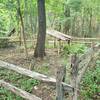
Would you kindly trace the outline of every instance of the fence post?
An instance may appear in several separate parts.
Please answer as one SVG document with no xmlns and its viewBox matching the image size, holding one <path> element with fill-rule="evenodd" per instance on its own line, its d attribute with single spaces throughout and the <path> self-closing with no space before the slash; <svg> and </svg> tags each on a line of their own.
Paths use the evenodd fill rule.
<svg viewBox="0 0 100 100">
<path fill-rule="evenodd" d="M 62 86 L 62 82 L 66 81 L 65 80 L 66 72 L 66 67 L 62 66 L 59 67 L 61 68 L 58 68 L 56 76 L 56 100 L 64 100 L 64 87 Z"/>
<path fill-rule="evenodd" d="M 76 54 L 75 54 L 71 56 L 71 84 L 74 88 L 73 97 L 72 95 L 72 100 L 77 100 L 78 95 L 77 91 L 78 93 L 78 85 L 77 81 L 78 71 L 78 67 L 79 63 L 78 62 L 78 58 Z"/>
</svg>

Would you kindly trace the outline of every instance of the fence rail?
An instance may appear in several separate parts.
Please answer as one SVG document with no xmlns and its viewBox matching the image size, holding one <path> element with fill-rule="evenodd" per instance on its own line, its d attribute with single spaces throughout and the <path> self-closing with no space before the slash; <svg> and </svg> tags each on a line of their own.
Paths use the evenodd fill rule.
<svg viewBox="0 0 100 100">
<path fill-rule="evenodd" d="M 38 97 L 27 92 L 16 87 L 8 83 L 3 80 L 0 80 L 0 86 L 1 86 L 7 89 L 8 90 L 9 90 L 17 95 L 21 96 L 23 98 L 29 100 L 43 100 Z"/>
<path fill-rule="evenodd" d="M 78 58 L 74 56 L 73 55 L 71 64 L 72 72 L 70 73 L 74 73 L 70 75 L 72 75 L 71 83 L 73 84 L 70 85 L 63 82 L 61 82 L 62 78 L 59 80 L 58 79 L 59 84 L 58 85 L 56 79 L 57 81 L 57 79 L 49 77 L 45 75 L 32 71 L 29 70 L 15 65 L 5 62 L 1 60 L 0 61 L 0 66 L 1 68 L 5 68 L 19 73 L 30 77 L 36 79 L 40 81 L 42 81 L 54 86 L 61 86 L 60 88 L 58 87 L 57 92 L 57 94 L 58 92 L 57 97 L 61 97 L 58 95 L 60 95 L 58 91 L 60 91 L 60 94 L 62 90 L 62 93 L 64 89 L 64 91 L 67 90 L 67 92 L 72 92 L 74 94 L 72 100 L 77 100 L 78 95 L 79 87 L 80 82 L 90 63 L 94 60 L 94 61 L 97 60 L 97 57 L 100 53 L 100 45 L 96 45 L 87 50 L 87 52 L 85 52 L 85 54 L 80 57 L 81 58 L 75 59 Z M 28 93 L 24 91 L 19 89 L 18 88 L 13 86 L 8 83 L 4 82 L 5 81 L 0 80 L 0 86 L 6 87 L 6 88 L 10 90 L 16 94 L 20 95 L 22 97 L 24 97 L 24 94 L 20 94 L 20 93 L 18 94 L 16 91 L 22 91 L 21 93 L 26 93 L 28 96 L 31 94 L 27 94 Z M 30 99 L 29 100 L 42 100 L 33 95 L 33 98 L 33 99 Z M 38 99 L 34 99 L 34 98 L 36 97 Z M 30 98 L 32 97 L 32 95 L 29 97 Z M 15 89 L 17 90 L 15 91 L 13 91 Z M 63 76 L 61 75 L 60 75 L 61 77 Z M 61 89 L 62 87 L 63 89 L 63 90 Z M 58 98 L 57 100 L 59 100 Z M 59 79 L 59 76 L 58 77 Z"/>
</svg>

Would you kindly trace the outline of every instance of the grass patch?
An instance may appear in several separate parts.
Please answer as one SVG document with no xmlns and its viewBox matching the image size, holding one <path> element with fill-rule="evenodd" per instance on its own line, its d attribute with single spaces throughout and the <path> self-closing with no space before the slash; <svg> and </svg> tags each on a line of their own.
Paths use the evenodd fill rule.
<svg viewBox="0 0 100 100">
<path fill-rule="evenodd" d="M 100 92 L 100 60 L 98 60 L 95 68 L 91 68 L 91 70 L 89 67 L 89 71 L 88 69 L 85 75 L 81 84 L 81 94 L 80 95 L 83 99 L 84 100 L 100 100 L 100 96 L 98 95 Z"/>
<path fill-rule="evenodd" d="M 0 68 L 0 80 L 3 80 L 1 79 L 5 80 L 5 81 L 10 83 L 17 87 L 22 89 L 30 93 L 32 92 L 33 87 L 39 84 L 39 81 L 36 80 L 25 76 L 12 71 L 6 69 Z M 17 96 L 16 95 L 1 87 L 0 88 L 0 100 L 23 100 L 21 97 Z"/>
</svg>

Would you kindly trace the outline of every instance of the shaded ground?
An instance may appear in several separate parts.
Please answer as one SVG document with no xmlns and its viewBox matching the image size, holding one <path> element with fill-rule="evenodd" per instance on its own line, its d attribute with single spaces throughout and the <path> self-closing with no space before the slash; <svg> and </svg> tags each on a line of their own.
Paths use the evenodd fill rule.
<svg viewBox="0 0 100 100">
<path fill-rule="evenodd" d="M 57 54 L 57 50 L 53 49 L 55 50 L 46 50 L 47 55 L 43 60 L 37 59 L 36 60 L 33 56 L 33 52 L 34 54 L 33 50 L 28 50 L 29 52 L 29 58 L 27 59 L 25 59 L 25 54 L 24 56 L 23 50 L 21 50 L 13 48 L 8 48 L 10 49 L 0 49 L 0 60 L 6 61 L 13 64 L 23 67 L 24 67 L 31 70 L 37 71 L 44 74 L 48 75 L 52 77 L 55 77 L 56 72 L 57 68 L 59 65 L 59 63 L 58 63 L 60 60 Z M 37 86 L 33 87 L 32 92 L 34 94 L 40 97 L 44 100 L 53 100 L 55 96 L 55 88 L 44 83 L 41 83 Z"/>
<path fill-rule="evenodd" d="M 16 48 L 18 49 L 12 48 L 8 48 L 10 49 L 0 49 L 0 60 L 6 61 L 13 64 L 23 67 L 27 68 L 27 69 L 39 72 L 47 75 L 53 77 L 55 77 L 57 68 L 58 68 L 62 61 L 61 62 L 62 58 L 65 62 L 66 65 L 68 59 L 67 59 L 60 57 L 57 55 L 57 50 L 55 49 L 50 49 L 46 50 L 47 55 L 46 56 L 43 60 L 37 59 L 36 60 L 33 56 L 34 50 L 30 49 L 28 50 L 29 52 L 29 58 L 27 59 L 25 59 L 25 55 L 24 54 L 23 49 Z M 55 95 L 56 95 L 55 91 L 55 87 L 53 87 L 49 85 L 45 84 L 47 83 L 41 83 L 41 82 L 37 85 L 32 87 L 31 92 L 32 94 L 36 95 L 41 98 L 43 99 L 41 100 L 55 100 Z M 93 97 L 96 97 L 93 100 L 100 100 L 97 97 L 100 97 L 100 96 L 97 95 L 100 95 L 100 94 L 94 94 Z M 80 98 L 83 98 L 83 97 L 80 96 Z M 10 81 L 13 82 L 13 81 L 14 80 Z M 22 100 L 21 98 L 20 100 Z M 82 100 L 84 99 L 80 99 Z"/>
<path fill-rule="evenodd" d="M 29 52 L 29 56 L 27 60 L 25 57 L 25 55 L 22 50 L 14 49 L 15 48 L 10 49 L 11 48 L 7 49 L 0 49 L 0 60 L 6 61 L 10 63 L 15 64 L 19 66 L 24 67 L 31 70 L 35 70 L 40 72 L 44 71 L 43 72 L 46 70 L 48 70 L 48 72 L 44 74 L 49 74 L 53 76 L 54 76 L 57 68 L 58 65 L 59 67 L 58 61 L 60 64 L 59 60 L 60 62 L 60 59 L 57 54 L 57 50 L 53 49 L 55 50 L 50 50 L 50 49 L 45 52 L 47 53 L 46 58 L 45 56 L 43 60 L 37 59 L 36 60 L 33 56 L 34 52 L 33 50 L 28 50 Z"/>
</svg>

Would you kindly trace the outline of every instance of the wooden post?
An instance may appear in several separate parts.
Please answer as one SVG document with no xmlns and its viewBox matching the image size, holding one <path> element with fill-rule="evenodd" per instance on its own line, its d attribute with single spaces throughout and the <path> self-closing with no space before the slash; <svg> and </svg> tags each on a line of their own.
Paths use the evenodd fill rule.
<svg viewBox="0 0 100 100">
<path fill-rule="evenodd" d="M 78 71 L 78 58 L 76 54 L 74 55 L 72 55 L 71 60 L 71 69 L 72 67 L 71 74 L 71 84 L 74 88 L 74 92 L 73 95 L 72 100 L 77 100 L 78 95 L 77 91 L 78 93 L 78 85 L 77 81 Z"/>
<path fill-rule="evenodd" d="M 60 66 L 60 68 L 58 68 L 56 78 L 56 100 L 64 100 L 64 88 L 62 84 L 61 85 L 62 81 L 64 82 L 65 81 L 66 71 L 66 67 Z"/>
<path fill-rule="evenodd" d="M 56 38 L 54 38 L 54 48 L 56 48 Z"/>
<path fill-rule="evenodd" d="M 58 43 L 58 56 L 60 54 L 61 48 L 61 40 L 59 38 Z"/>
<path fill-rule="evenodd" d="M 68 41 L 68 45 L 70 45 L 71 41 L 69 39 Z"/>
</svg>

